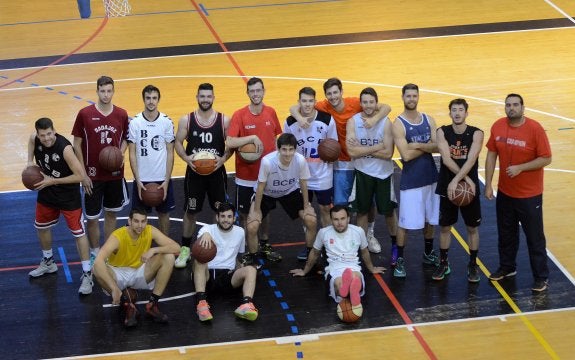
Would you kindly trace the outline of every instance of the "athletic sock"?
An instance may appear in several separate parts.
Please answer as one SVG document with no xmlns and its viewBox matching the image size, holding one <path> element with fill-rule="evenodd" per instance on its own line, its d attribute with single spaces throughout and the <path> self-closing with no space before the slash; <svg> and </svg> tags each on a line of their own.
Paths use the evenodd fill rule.
<svg viewBox="0 0 575 360">
<path fill-rule="evenodd" d="M 51 249 L 47 250 L 42 250 L 43 256 L 44 258 L 49 259 L 53 257 L 53 250 Z"/>
<path fill-rule="evenodd" d="M 153 293 L 151 293 L 149 300 L 151 302 L 155 302 L 155 303 L 159 301 L 160 295 L 157 295 Z"/>
<path fill-rule="evenodd" d="M 198 292 L 194 295 L 196 295 L 196 302 L 199 303 L 200 301 L 208 299 L 207 298 L 207 296 L 205 292 Z"/>
<path fill-rule="evenodd" d="M 97 256 L 100 250 L 100 247 L 95 247 L 97 248 L 90 248 L 90 255 L 91 253 L 94 257 L 98 257 Z"/>
<path fill-rule="evenodd" d="M 244 296 L 242 299 L 241 303 L 243 304 L 253 302 L 253 301 L 252 297 L 248 296 Z"/>
<path fill-rule="evenodd" d="M 448 258 L 448 253 L 449 249 L 440 249 L 440 261 L 442 262 L 446 262 Z"/>
<path fill-rule="evenodd" d="M 478 250 L 470 250 L 470 262 L 472 265 L 476 265 L 476 259 L 478 254 Z"/>
<path fill-rule="evenodd" d="M 398 257 L 402 257 L 403 259 L 404 247 L 405 246 L 398 246 L 400 245 L 397 246 L 398 252 Z"/>
<path fill-rule="evenodd" d="M 369 231 L 373 232 L 374 230 L 375 221 L 371 222 L 368 222 L 368 233 Z"/>
<path fill-rule="evenodd" d="M 191 249 L 193 237 L 186 237 L 182 236 L 181 241 L 181 245 L 183 246 L 190 247 Z"/>
<path fill-rule="evenodd" d="M 393 245 L 397 245 L 397 237 L 392 235 L 390 236 L 391 240 L 391 244 Z"/>
<path fill-rule="evenodd" d="M 86 273 L 90 272 L 91 270 L 91 261 L 89 260 L 82 260 L 81 263 L 83 272 Z"/>
<path fill-rule="evenodd" d="M 425 243 L 425 254 L 429 255 L 433 249 L 433 243 L 434 239 L 433 238 L 429 239 L 425 238 L 427 239 L 424 239 Z"/>
</svg>

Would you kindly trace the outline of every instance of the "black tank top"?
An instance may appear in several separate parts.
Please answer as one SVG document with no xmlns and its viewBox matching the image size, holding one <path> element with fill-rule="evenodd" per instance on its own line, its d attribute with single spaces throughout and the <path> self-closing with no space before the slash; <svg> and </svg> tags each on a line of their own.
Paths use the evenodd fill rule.
<svg viewBox="0 0 575 360">
<path fill-rule="evenodd" d="M 216 111 L 216 118 L 213 124 L 209 127 L 205 127 L 199 124 L 194 112 L 193 112 L 188 115 L 188 132 L 187 139 L 186 154 L 190 155 L 194 152 L 207 151 L 222 157 L 225 151 L 225 139 L 223 115 Z"/>
<path fill-rule="evenodd" d="M 35 141 L 34 155 L 37 163 L 41 168 L 43 173 L 55 178 L 64 178 L 73 174 L 64 158 L 64 149 L 72 144 L 66 138 L 56 133 L 56 140 L 53 146 L 49 148 L 44 147 L 37 137 Z M 37 201 L 45 205 L 63 210 L 73 210 L 81 207 L 81 199 L 79 187 L 79 183 L 67 184 L 49 186 L 39 191 Z"/>
</svg>

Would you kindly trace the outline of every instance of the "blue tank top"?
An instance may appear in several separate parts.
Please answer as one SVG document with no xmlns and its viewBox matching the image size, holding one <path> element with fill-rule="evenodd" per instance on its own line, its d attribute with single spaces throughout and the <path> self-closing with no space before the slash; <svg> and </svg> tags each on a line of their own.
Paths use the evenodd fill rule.
<svg viewBox="0 0 575 360">
<path fill-rule="evenodd" d="M 438 171 L 431 153 L 425 153 L 422 155 L 409 161 L 402 160 L 403 168 L 400 183 L 400 190 L 405 190 L 417 188 L 432 184 L 438 181 Z M 422 113 L 422 120 L 420 124 L 412 124 L 404 118 L 400 116 L 398 118 L 402 123 L 405 129 L 407 143 L 412 143 L 416 142 L 423 143 L 428 143 L 431 139 L 431 127 L 426 115 Z"/>
</svg>

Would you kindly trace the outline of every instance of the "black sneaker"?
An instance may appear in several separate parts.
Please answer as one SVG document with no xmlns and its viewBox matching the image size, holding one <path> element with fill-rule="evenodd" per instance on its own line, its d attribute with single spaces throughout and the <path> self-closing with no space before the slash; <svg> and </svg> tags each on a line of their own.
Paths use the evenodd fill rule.
<svg viewBox="0 0 575 360">
<path fill-rule="evenodd" d="M 499 268 L 496 272 L 492 273 L 489 277 L 490 280 L 497 281 L 502 280 L 503 278 L 516 276 L 517 272 L 518 271 L 512 270 L 514 271 L 505 270 L 501 268 Z"/>
<path fill-rule="evenodd" d="M 162 323 L 167 323 L 168 321 L 168 316 L 164 314 L 159 310 L 158 303 L 154 301 L 150 301 L 152 302 L 147 303 L 145 307 L 147 316 L 151 317 L 155 322 Z"/>
<path fill-rule="evenodd" d="M 476 283 L 480 281 L 480 278 L 478 266 L 475 264 L 468 263 L 468 268 L 467 274 L 468 282 L 472 283 Z"/>
<path fill-rule="evenodd" d="M 129 302 L 125 302 L 122 306 L 123 306 L 123 310 L 125 314 L 124 320 L 123 322 L 124 326 L 128 328 L 136 326 L 138 322 L 137 319 L 139 315 L 138 311 L 134 303 Z"/>
<path fill-rule="evenodd" d="M 246 253 L 241 257 L 240 262 L 243 266 L 254 265 L 258 264 L 257 263 L 257 258 L 256 254 L 248 253 Z"/>
<path fill-rule="evenodd" d="M 278 262 L 282 260 L 282 256 L 272 248 L 272 246 L 268 243 L 263 243 L 265 244 L 260 244 L 260 254 L 264 257 L 269 261 L 274 262 Z"/>
<path fill-rule="evenodd" d="M 532 287 L 532 291 L 535 292 L 539 293 L 544 291 L 547 290 L 548 286 L 548 281 L 545 279 L 541 279 L 539 280 L 535 280 L 535 281 Z"/>
<path fill-rule="evenodd" d="M 433 281 L 434 280 L 443 280 L 445 276 L 446 275 L 450 274 L 451 270 L 450 269 L 449 262 L 447 261 L 441 261 L 439 265 L 434 272 L 432 276 Z"/>
</svg>

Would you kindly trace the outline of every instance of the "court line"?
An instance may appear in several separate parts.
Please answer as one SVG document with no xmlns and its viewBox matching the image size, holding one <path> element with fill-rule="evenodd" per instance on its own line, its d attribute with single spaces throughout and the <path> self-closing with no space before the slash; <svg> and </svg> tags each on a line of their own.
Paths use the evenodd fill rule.
<svg viewBox="0 0 575 360">
<path fill-rule="evenodd" d="M 568 14 L 559 7 L 549 0 L 544 0 L 545 2 L 556 10 L 560 13 L 566 18 L 575 24 L 575 19 Z"/>
<path fill-rule="evenodd" d="M 68 58 L 87 45 L 95 38 L 99 35 L 106 25 L 108 21 L 108 17 L 105 17 L 99 26 L 93 34 L 87 39 L 77 47 L 67 54 L 61 57 L 49 64 L 41 67 L 36 70 L 31 72 L 16 79 L 0 85 L 0 89 L 16 82 L 19 82 L 40 72 L 46 69 L 63 61 Z"/>
</svg>

